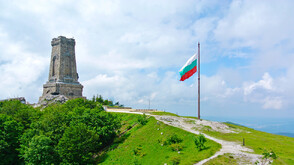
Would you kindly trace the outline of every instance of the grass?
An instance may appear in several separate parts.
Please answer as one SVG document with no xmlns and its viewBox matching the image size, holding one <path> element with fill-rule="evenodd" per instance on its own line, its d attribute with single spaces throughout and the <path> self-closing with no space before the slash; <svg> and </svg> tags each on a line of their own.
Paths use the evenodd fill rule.
<svg viewBox="0 0 294 165">
<path fill-rule="evenodd" d="M 238 165 L 238 161 L 239 161 L 237 157 L 237 159 L 232 156 L 231 154 L 227 153 L 223 155 L 220 155 L 214 159 L 211 160 L 203 164 L 206 165 L 222 165 L 227 164 L 234 165 Z"/>
<path fill-rule="evenodd" d="M 178 116 L 179 118 L 179 115 L 169 112 L 150 112 L 150 114 L 155 115 L 163 115 L 174 116 Z"/>
<path fill-rule="evenodd" d="M 294 138 L 278 135 L 268 133 L 254 130 L 254 129 L 249 128 L 242 126 L 232 124 L 224 123 L 226 124 L 231 128 L 235 129 L 239 129 L 241 131 L 238 133 L 222 133 L 205 129 L 201 130 L 204 133 L 211 136 L 221 139 L 229 141 L 234 141 L 240 143 L 241 145 L 244 137 L 245 139 L 245 145 L 249 148 L 253 149 L 256 154 L 261 154 L 265 152 L 265 150 L 270 151 L 268 150 L 273 150 L 276 154 L 278 157 L 274 162 L 273 164 L 294 164 Z"/>
<path fill-rule="evenodd" d="M 180 165 L 181 164 L 193 164 L 211 156 L 222 147 L 219 144 L 213 141 L 209 140 L 205 143 L 207 148 L 207 149 L 200 151 L 196 149 L 193 139 L 196 135 L 175 127 L 169 126 L 157 121 L 154 117 L 150 117 L 148 123 L 143 126 L 138 124 L 136 125 L 120 138 L 116 139 L 115 143 L 108 149 L 109 150 L 100 156 L 100 160 L 98 163 L 103 165 L 116 164 L 150 164 L 154 165 L 159 164 L 161 165 L 165 163 L 170 164 L 177 164 L 178 161 Z M 178 144 L 183 147 L 179 154 L 178 151 L 173 151 L 170 145 L 163 145 L 164 141 L 166 141 L 172 134 L 176 134 L 183 141 Z M 126 128 L 130 125 L 134 125 L 136 122 L 137 115 L 131 114 L 116 114 L 121 116 L 125 124 L 122 126 Z"/>
</svg>

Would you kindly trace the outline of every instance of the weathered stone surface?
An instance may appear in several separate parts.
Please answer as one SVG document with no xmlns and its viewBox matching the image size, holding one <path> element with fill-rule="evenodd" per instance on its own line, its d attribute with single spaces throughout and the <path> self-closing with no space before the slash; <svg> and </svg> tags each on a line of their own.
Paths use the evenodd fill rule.
<svg viewBox="0 0 294 165">
<path fill-rule="evenodd" d="M 82 93 L 83 87 L 78 81 L 78 75 L 76 66 L 75 51 L 75 40 L 72 38 L 68 38 L 61 36 L 57 38 L 53 38 L 51 42 L 52 48 L 50 65 L 48 81 L 43 86 L 43 95 L 39 99 L 39 103 L 49 97 L 54 96 L 63 95 L 69 99 L 79 98 L 83 98 Z"/>
<path fill-rule="evenodd" d="M 41 100 L 37 106 L 47 106 L 48 104 L 57 103 L 64 103 L 69 99 L 67 98 L 63 95 L 48 95 L 46 96 L 45 96 L 43 100 Z"/>
</svg>

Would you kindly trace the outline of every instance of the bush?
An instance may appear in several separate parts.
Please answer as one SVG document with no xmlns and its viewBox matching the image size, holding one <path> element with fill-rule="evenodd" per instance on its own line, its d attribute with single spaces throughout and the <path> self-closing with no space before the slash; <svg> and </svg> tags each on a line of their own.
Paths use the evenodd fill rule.
<svg viewBox="0 0 294 165">
<path fill-rule="evenodd" d="M 64 105 L 65 108 L 69 109 L 73 109 L 79 107 L 89 108 L 91 109 L 95 108 L 98 104 L 93 101 L 87 100 L 82 98 L 78 98 L 76 99 L 68 100 Z"/>
<path fill-rule="evenodd" d="M 180 157 L 179 156 L 175 156 L 170 159 L 172 163 L 172 165 L 176 165 L 180 164 Z"/>
<path fill-rule="evenodd" d="M 171 144 L 170 147 L 172 150 L 173 151 L 181 151 L 183 148 L 183 146 L 177 143 L 173 144 Z"/>
<path fill-rule="evenodd" d="M 92 156 L 97 152 L 101 145 L 101 140 L 100 142 L 99 137 L 94 130 L 89 130 L 87 126 L 82 123 L 80 123 L 76 125 L 72 125 L 66 129 L 63 136 L 60 140 L 57 146 L 57 150 L 64 164 L 71 164 L 75 163 L 84 164 L 90 164 L 94 162 Z"/>
<path fill-rule="evenodd" d="M 18 157 L 19 152 L 17 150 L 19 147 L 19 139 L 22 133 L 23 127 L 20 123 L 12 119 L 13 118 L 9 116 L 4 114 L 0 114 L 0 157 L 1 163 L 6 164 L 12 164 L 16 163 L 20 161 Z"/>
<path fill-rule="evenodd" d="M 261 163 L 262 165 L 267 164 L 271 164 L 271 159 L 275 160 L 276 158 L 277 160 L 277 156 L 273 150 L 269 151 L 265 150 L 262 154 L 263 156 L 261 162 Z M 256 161 L 255 164 L 259 164 L 260 162 L 258 161 Z"/>
<path fill-rule="evenodd" d="M 194 142 L 196 146 L 196 148 L 200 151 L 204 149 L 205 149 L 205 143 L 207 140 L 203 134 L 200 134 L 200 135 L 194 138 Z"/>
<path fill-rule="evenodd" d="M 127 125 L 127 130 L 129 130 L 133 127 L 130 125 L 128 127 Z"/>
<path fill-rule="evenodd" d="M 143 149 L 141 145 L 140 145 L 134 149 L 133 150 L 135 156 L 139 156 L 142 157 L 146 155 L 142 150 Z"/>
<path fill-rule="evenodd" d="M 148 119 L 146 115 L 145 116 L 145 112 L 143 115 L 138 116 L 138 123 L 140 123 L 142 125 L 146 125 L 148 121 Z"/>
<path fill-rule="evenodd" d="M 167 141 L 167 144 L 173 144 L 182 142 L 183 140 L 180 138 L 175 134 L 174 134 L 170 136 L 169 136 L 166 141 Z"/>
<path fill-rule="evenodd" d="M 81 122 L 85 124 L 93 130 L 94 130 L 99 137 L 100 142 L 102 142 L 102 146 L 100 147 L 103 147 L 113 142 L 113 141 L 117 134 L 117 130 L 121 127 L 120 120 L 117 116 L 111 114 L 104 111 L 99 111 L 95 109 L 87 110 L 85 111 L 81 117 Z"/>
<path fill-rule="evenodd" d="M 27 164 L 55 164 L 55 160 L 58 160 L 58 155 L 54 152 L 54 148 L 52 144 L 52 140 L 50 138 L 43 135 L 39 136 L 34 136 L 29 144 L 29 146 L 25 149 L 23 157 L 24 157 L 26 165 Z"/>
<path fill-rule="evenodd" d="M 25 128 L 25 129 L 29 127 L 31 123 L 39 118 L 41 114 L 40 110 L 36 109 L 35 110 L 32 106 L 24 104 L 17 100 L 11 100 L 9 101 L 4 101 L 0 102 L 0 113 L 8 115 L 18 122 L 20 122 Z"/>
<path fill-rule="evenodd" d="M 18 101 L 8 101 L 0 102 L 0 164 L 72 164 L 90 164 L 94 161 L 93 157 L 95 153 L 98 153 L 101 148 L 113 142 L 121 126 L 119 118 L 115 115 L 105 112 L 101 104 L 95 101 L 91 101 L 83 99 L 75 99 L 67 101 L 65 104 L 52 104 L 41 110 L 28 105 L 22 104 Z"/>
</svg>

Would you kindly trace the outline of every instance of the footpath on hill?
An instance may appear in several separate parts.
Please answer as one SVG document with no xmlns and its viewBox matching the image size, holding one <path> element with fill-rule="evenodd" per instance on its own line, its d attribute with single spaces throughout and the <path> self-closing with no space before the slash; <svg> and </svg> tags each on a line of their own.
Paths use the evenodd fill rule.
<svg viewBox="0 0 294 165">
<path fill-rule="evenodd" d="M 261 162 L 262 156 L 263 155 L 253 154 L 253 150 L 243 146 L 235 142 L 232 142 L 218 139 L 207 135 L 202 133 L 203 135 L 207 138 L 216 142 L 222 145 L 222 146 L 221 150 L 217 152 L 212 156 L 197 163 L 194 165 L 201 165 L 218 156 L 227 153 L 231 154 L 239 160 L 238 164 L 254 164 L 258 161 Z M 195 134 L 199 134 L 202 132 L 196 131 L 198 130 L 194 129 L 200 126 L 208 126 L 217 131 L 224 132 L 228 132 L 233 131 L 228 128 L 228 126 L 222 123 L 204 120 L 200 120 L 189 118 L 174 116 L 149 115 L 156 118 L 156 120 L 160 121 L 168 125 L 174 126 Z M 140 112 L 119 111 L 115 110 L 116 111 L 108 110 L 106 111 L 112 112 L 129 113 L 144 114 Z"/>
</svg>

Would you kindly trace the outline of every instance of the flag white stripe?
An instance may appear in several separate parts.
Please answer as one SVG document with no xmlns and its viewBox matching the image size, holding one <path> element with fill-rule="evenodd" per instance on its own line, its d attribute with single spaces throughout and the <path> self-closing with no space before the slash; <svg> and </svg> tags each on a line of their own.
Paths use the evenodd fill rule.
<svg viewBox="0 0 294 165">
<path fill-rule="evenodd" d="M 191 64 L 191 63 L 197 59 L 197 54 L 194 54 L 186 63 L 180 70 L 180 72 L 187 66 Z"/>
</svg>

